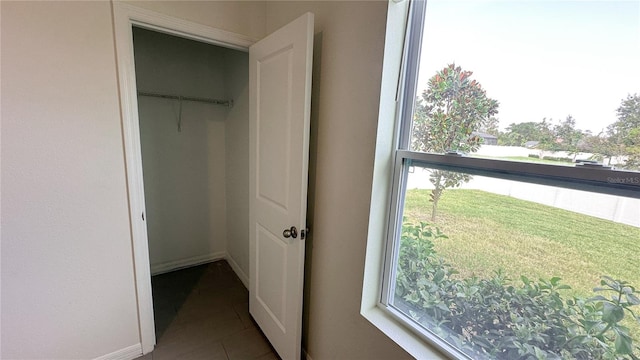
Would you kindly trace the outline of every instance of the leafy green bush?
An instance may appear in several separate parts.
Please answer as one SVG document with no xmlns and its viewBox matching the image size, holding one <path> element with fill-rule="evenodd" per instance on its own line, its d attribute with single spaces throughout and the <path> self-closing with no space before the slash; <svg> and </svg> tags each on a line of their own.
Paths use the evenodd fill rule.
<svg viewBox="0 0 640 360">
<path fill-rule="evenodd" d="M 640 322 L 640 317 L 633 312 L 632 307 L 640 305 L 639 292 L 626 282 L 603 276 L 599 287 L 594 289 L 598 294 L 588 299 L 576 297 L 564 299 L 560 291 L 571 287 L 561 284 L 558 277 L 533 281 L 523 276 L 518 283 L 506 278 L 499 270 L 489 279 L 470 278 L 466 279 L 457 278 L 455 269 L 436 253 L 432 240 L 446 237 L 440 230 L 423 221 L 416 225 L 404 223 L 397 267 L 395 306 L 421 324 L 474 358 L 513 359 L 638 359 L 639 348 L 634 351 L 633 340 L 628 329 L 620 323 L 627 314 Z"/>
</svg>

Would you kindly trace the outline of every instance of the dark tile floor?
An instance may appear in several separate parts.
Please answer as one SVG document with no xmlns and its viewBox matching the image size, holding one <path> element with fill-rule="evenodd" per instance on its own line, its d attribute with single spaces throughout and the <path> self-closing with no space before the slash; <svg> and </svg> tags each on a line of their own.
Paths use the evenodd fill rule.
<svg viewBox="0 0 640 360">
<path fill-rule="evenodd" d="M 213 360 L 259 359 L 264 360 L 275 360 L 279 358 L 250 316 L 248 310 L 248 292 L 225 260 L 159 275 L 152 277 L 152 283 L 157 344 L 153 352 L 138 359 L 147 360 L 179 359 L 192 360 L 204 359 Z"/>
</svg>

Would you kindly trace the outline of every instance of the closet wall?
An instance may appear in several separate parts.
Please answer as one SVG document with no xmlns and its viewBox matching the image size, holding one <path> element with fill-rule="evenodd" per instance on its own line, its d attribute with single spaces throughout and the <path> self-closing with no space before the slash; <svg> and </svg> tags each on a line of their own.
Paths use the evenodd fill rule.
<svg viewBox="0 0 640 360">
<path fill-rule="evenodd" d="M 140 91 L 187 96 L 234 100 L 234 107 L 142 96 L 138 96 L 140 125 L 151 271 L 157 273 L 225 257 L 230 253 L 237 254 L 235 263 L 248 264 L 241 256 L 248 253 L 248 233 L 244 235 L 248 221 L 248 204 L 244 205 L 248 188 L 248 172 L 246 164 L 238 164 L 244 153 L 248 153 L 248 79 L 246 53 L 197 42 L 142 29 L 134 28 L 134 43 L 137 87 Z"/>
<path fill-rule="evenodd" d="M 228 261 L 245 285 L 249 287 L 249 269 L 250 265 L 249 252 L 249 100 L 249 62 L 248 53 L 227 50 L 224 54 L 225 66 L 225 81 L 228 93 L 234 100 L 234 106 L 228 111 L 225 123 L 226 137 L 226 183 L 227 245 L 226 249 Z"/>
</svg>

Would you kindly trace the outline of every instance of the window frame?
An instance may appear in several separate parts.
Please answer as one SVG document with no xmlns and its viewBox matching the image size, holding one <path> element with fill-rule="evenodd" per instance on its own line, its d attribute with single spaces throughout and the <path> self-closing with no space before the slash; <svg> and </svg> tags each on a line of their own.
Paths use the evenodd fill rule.
<svg viewBox="0 0 640 360">
<path fill-rule="evenodd" d="M 423 340 L 451 358 L 460 359 L 471 359 L 468 355 L 439 337 L 392 306 L 392 301 L 395 289 L 396 263 L 398 256 L 407 180 L 411 167 L 422 167 L 461 172 L 501 179 L 621 196 L 640 199 L 640 172 L 635 172 L 585 164 L 570 167 L 554 165 L 470 157 L 454 154 L 436 154 L 411 151 L 410 144 L 414 106 L 417 93 L 417 83 L 427 0 L 410 0 L 397 94 L 396 129 L 392 154 L 391 178 L 388 214 L 383 255 L 378 306 L 382 311 Z"/>
</svg>

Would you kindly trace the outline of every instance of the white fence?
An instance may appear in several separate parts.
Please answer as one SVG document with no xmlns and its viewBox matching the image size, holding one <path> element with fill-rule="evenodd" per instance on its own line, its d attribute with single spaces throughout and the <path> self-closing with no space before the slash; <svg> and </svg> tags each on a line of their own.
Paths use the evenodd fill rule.
<svg viewBox="0 0 640 360">
<path fill-rule="evenodd" d="M 544 151 L 539 149 L 522 147 L 493 145 L 482 145 L 478 151 L 473 154 L 478 156 L 501 157 L 527 157 L 530 155 L 536 155 L 541 158 L 544 156 L 550 156 L 560 158 L 565 158 L 574 159 L 574 155 L 576 160 L 585 160 L 589 159 L 594 155 L 591 153 L 582 153 L 574 154 L 564 151 Z M 625 161 L 626 156 L 613 157 L 615 158 L 605 160 L 605 165 L 615 165 Z"/>
<path fill-rule="evenodd" d="M 635 199 L 623 197 L 555 187 L 479 176 L 474 176 L 470 182 L 462 185 L 461 189 L 476 189 L 538 203 L 624 224 L 640 227 L 640 199 Z M 415 168 L 414 172 L 409 174 L 407 188 L 412 189 L 430 189 L 434 187 L 429 180 L 430 171 L 427 169 Z M 486 147 L 497 148 L 506 148 L 499 146 L 483 146 L 485 152 L 480 155 L 493 156 L 528 156 L 526 155 L 514 155 L 513 151 L 505 155 L 503 151 L 500 155 L 496 155 L 500 150 L 492 149 L 486 150 Z"/>
</svg>

